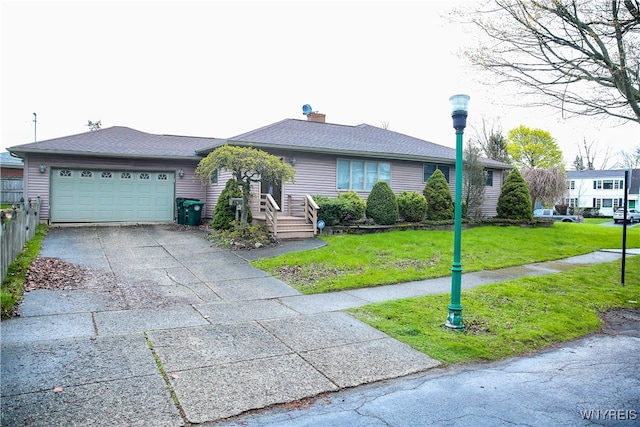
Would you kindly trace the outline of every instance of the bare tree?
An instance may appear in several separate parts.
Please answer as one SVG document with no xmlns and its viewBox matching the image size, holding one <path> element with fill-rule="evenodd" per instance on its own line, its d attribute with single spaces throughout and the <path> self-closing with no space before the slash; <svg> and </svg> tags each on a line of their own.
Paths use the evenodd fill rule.
<svg viewBox="0 0 640 427">
<path fill-rule="evenodd" d="M 578 149 L 579 153 L 576 157 L 576 159 L 573 164 L 576 170 L 595 170 L 596 168 L 595 164 L 596 158 L 602 151 L 598 149 L 598 144 L 593 141 L 589 143 L 584 138 L 582 146 L 578 143 Z M 611 158 L 611 147 L 607 146 L 602 156 L 598 169 L 603 170 L 607 168 L 607 165 Z"/>
<path fill-rule="evenodd" d="M 99 120 L 94 122 L 90 120 L 89 119 L 86 126 L 89 128 L 90 131 L 95 131 L 101 129 L 101 121 Z"/>
<path fill-rule="evenodd" d="M 534 207 L 537 201 L 541 203 L 545 206 L 553 205 L 564 197 L 566 193 L 566 185 L 567 175 L 563 168 L 559 167 L 554 167 L 542 169 L 530 168 L 525 167 L 521 169 L 521 173 L 529 188 L 532 203 Z"/>
<path fill-rule="evenodd" d="M 609 116 L 640 123 L 640 0 L 492 0 L 484 9 L 464 14 L 488 36 L 488 42 L 478 44 L 465 54 L 472 63 L 497 75 L 501 82 L 514 82 L 526 91 L 525 95 L 542 95 L 542 98 L 520 96 L 529 105 L 551 105 L 571 115 Z"/>
<path fill-rule="evenodd" d="M 475 141 L 480 147 L 485 156 L 490 159 L 506 163 L 509 163 L 509 158 L 507 150 L 507 142 L 506 138 L 502 133 L 500 126 L 493 121 L 489 126 L 483 117 L 480 130 L 475 129 Z"/>
<path fill-rule="evenodd" d="M 640 144 L 628 152 L 621 151 L 619 154 L 622 159 L 622 161 L 618 163 L 619 167 L 630 169 L 640 168 Z"/>
<path fill-rule="evenodd" d="M 473 218 L 482 218 L 482 208 L 487 178 L 487 173 L 481 160 L 480 156 L 481 148 L 471 143 L 466 146 L 464 152 L 465 158 L 463 164 L 463 195 L 467 208 L 467 215 Z"/>
</svg>

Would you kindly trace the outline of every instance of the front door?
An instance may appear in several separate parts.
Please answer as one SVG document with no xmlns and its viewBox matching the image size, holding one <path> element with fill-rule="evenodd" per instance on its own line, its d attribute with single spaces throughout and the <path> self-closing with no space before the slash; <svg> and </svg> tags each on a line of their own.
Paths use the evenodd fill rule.
<svg viewBox="0 0 640 427">
<path fill-rule="evenodd" d="M 282 202 L 282 187 L 281 182 L 271 182 L 263 180 L 261 183 L 261 194 L 270 194 L 282 210 L 283 205 Z"/>
</svg>

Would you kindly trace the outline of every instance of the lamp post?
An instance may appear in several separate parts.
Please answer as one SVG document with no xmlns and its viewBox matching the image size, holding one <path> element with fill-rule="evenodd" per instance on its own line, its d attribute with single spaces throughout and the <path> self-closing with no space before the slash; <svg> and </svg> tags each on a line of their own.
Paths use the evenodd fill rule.
<svg viewBox="0 0 640 427">
<path fill-rule="evenodd" d="M 448 316 L 445 325 L 452 329 L 464 329 L 462 314 L 463 307 L 460 303 L 462 267 L 461 260 L 462 205 L 463 158 L 463 134 L 466 124 L 468 104 L 470 99 L 468 95 L 459 94 L 449 97 L 452 109 L 453 126 L 456 132 L 455 191 L 454 234 L 454 257 L 451 270 L 452 270 L 451 302 L 448 307 Z"/>
</svg>

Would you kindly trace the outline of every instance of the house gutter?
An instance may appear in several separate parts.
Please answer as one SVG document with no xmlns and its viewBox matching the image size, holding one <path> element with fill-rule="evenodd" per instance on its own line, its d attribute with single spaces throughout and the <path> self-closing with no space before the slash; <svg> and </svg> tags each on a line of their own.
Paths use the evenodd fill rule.
<svg viewBox="0 0 640 427">
<path fill-rule="evenodd" d="M 7 149 L 12 155 L 16 153 L 18 157 L 23 157 L 20 155 L 29 154 L 54 155 L 59 156 L 67 155 L 76 156 L 98 157 L 107 158 L 122 158 L 145 159 L 176 160 L 189 160 L 198 161 L 203 158 L 195 153 L 193 156 L 175 155 L 157 155 L 135 154 L 109 153 L 101 153 L 81 151 L 57 151 L 33 149 L 27 150 L 12 150 L 12 148 Z"/>
<path fill-rule="evenodd" d="M 360 151 L 333 149 L 321 149 L 310 147 L 296 147 L 273 144 L 256 143 L 248 142 L 227 140 L 224 144 L 247 147 L 254 147 L 264 149 L 268 149 L 292 151 L 319 154 L 340 155 L 358 157 L 365 157 L 378 158 L 388 160 L 397 160 L 422 161 L 440 163 L 455 164 L 455 158 L 448 159 L 440 157 L 421 156 L 417 155 Z M 217 146 L 211 146 L 197 151 L 198 154 L 204 156 L 222 145 Z M 505 164 L 491 164 L 487 167 L 498 169 L 510 169 L 514 166 Z"/>
</svg>

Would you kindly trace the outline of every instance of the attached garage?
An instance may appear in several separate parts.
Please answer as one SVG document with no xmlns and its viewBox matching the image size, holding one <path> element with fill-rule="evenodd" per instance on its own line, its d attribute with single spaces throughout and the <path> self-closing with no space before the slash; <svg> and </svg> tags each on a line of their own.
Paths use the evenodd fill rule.
<svg viewBox="0 0 640 427">
<path fill-rule="evenodd" d="M 174 217 L 175 183 L 175 171 L 136 171 L 85 169 L 51 168 L 50 189 L 50 220 L 55 223 L 74 222 L 172 222 Z"/>
</svg>

